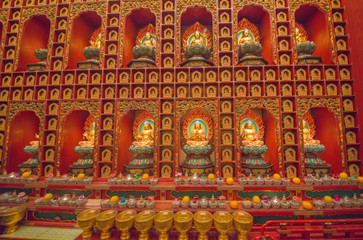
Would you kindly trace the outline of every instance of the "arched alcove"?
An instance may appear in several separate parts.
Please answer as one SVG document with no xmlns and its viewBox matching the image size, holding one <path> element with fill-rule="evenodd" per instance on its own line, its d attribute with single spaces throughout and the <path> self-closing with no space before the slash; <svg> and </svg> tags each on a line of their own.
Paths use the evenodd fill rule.
<svg viewBox="0 0 363 240">
<path fill-rule="evenodd" d="M 308 41 L 313 41 L 316 45 L 316 51 L 311 55 L 316 56 L 321 56 L 322 60 L 322 63 L 327 64 L 333 63 L 332 50 L 332 45 L 329 28 L 328 19 L 326 13 L 321 9 L 317 6 L 312 4 L 304 4 L 299 7 L 295 12 L 295 21 L 299 24 L 303 26 L 307 33 L 308 37 Z"/>
<path fill-rule="evenodd" d="M 117 168 L 117 172 L 123 172 L 124 170 L 124 165 L 125 165 L 132 160 L 133 156 L 133 154 L 129 151 L 129 147 L 132 145 L 133 137 L 133 124 L 136 114 L 136 110 L 130 110 L 120 119 L 119 126 L 118 150 L 118 157 L 117 161 L 118 163 Z"/>
<path fill-rule="evenodd" d="M 145 8 L 140 8 L 132 10 L 130 14 L 126 16 L 125 21 L 124 27 L 123 50 L 122 67 L 127 67 L 127 64 L 134 58 L 132 54 L 132 50 L 135 45 L 135 42 L 138 32 L 150 24 L 156 27 L 156 17 L 154 13 L 149 10 L 151 9 Z"/>
<path fill-rule="evenodd" d="M 33 16 L 28 20 L 25 23 L 23 27 L 21 40 L 19 54 L 19 60 L 17 68 L 17 71 L 25 71 L 27 68 L 27 64 L 32 63 L 36 63 L 40 61 L 34 56 L 35 50 L 40 49 L 48 49 L 48 45 L 50 29 L 50 20 L 44 15 L 36 15 L 38 16 Z"/>
<path fill-rule="evenodd" d="M 65 118 L 62 124 L 62 136 L 60 150 L 60 165 L 59 163 L 60 168 L 59 170 L 61 174 L 67 174 L 69 170 L 69 166 L 76 162 L 82 155 L 74 153 L 74 149 L 78 144 L 79 142 L 84 140 L 83 136 L 85 123 L 88 116 L 89 116 L 89 112 L 85 110 L 74 110 Z"/>
<path fill-rule="evenodd" d="M 24 152 L 24 147 L 28 145 L 32 141 L 36 140 L 35 135 L 39 133 L 40 120 L 38 116 L 32 111 L 21 111 L 13 118 L 10 124 L 9 140 L 8 145 L 7 159 L 6 170 L 8 173 L 13 172 L 17 172 L 18 170 L 17 166 L 25 161 L 33 155 Z"/>
<path fill-rule="evenodd" d="M 68 64 L 67 69 L 73 69 L 77 68 L 77 62 L 86 60 L 83 54 L 83 49 L 88 46 L 90 46 L 90 39 L 92 35 L 97 29 L 101 27 L 102 19 L 96 12 L 93 11 L 81 12 L 73 21 L 69 46 L 69 53 Z"/>
<path fill-rule="evenodd" d="M 343 171 L 342 164 L 340 143 L 339 132 L 339 125 L 337 119 L 333 113 L 326 108 L 322 107 L 315 108 L 311 108 L 310 113 L 313 118 L 315 122 L 316 130 L 315 128 L 316 133 L 313 139 L 319 140 L 321 144 L 325 146 L 325 152 L 317 154 L 322 160 L 331 165 L 331 171 L 334 173 L 339 173 Z"/>
<path fill-rule="evenodd" d="M 263 48 L 262 56 L 269 64 L 273 64 L 274 60 L 273 55 L 273 38 L 271 26 L 271 17 L 267 10 L 260 5 L 251 4 L 249 5 L 245 5 L 242 9 L 238 11 L 237 17 L 237 21 L 240 22 L 244 17 L 258 28 L 260 36 L 260 42 Z"/>
<path fill-rule="evenodd" d="M 180 19 L 181 28 L 180 29 L 181 32 L 180 37 L 180 41 L 181 51 L 183 51 L 183 38 L 184 34 L 187 30 L 190 27 L 197 22 L 198 22 L 206 28 L 207 28 L 211 35 L 212 40 L 211 38 L 213 44 L 213 16 L 211 12 L 205 7 L 204 6 L 194 5 L 196 6 L 191 6 L 186 8 L 182 13 Z M 212 52 L 213 50 L 213 46 L 211 50 Z M 213 54 L 210 55 L 213 56 Z"/>
</svg>

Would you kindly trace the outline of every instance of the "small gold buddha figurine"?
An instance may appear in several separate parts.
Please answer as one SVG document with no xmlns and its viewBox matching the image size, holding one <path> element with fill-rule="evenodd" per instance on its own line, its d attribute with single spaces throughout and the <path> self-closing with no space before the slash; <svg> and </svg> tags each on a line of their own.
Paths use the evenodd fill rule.
<svg viewBox="0 0 363 240">
<path fill-rule="evenodd" d="M 202 124 L 199 122 L 201 121 L 197 121 L 193 124 L 189 139 L 187 139 L 187 145 L 194 147 L 200 147 L 208 145 L 208 141 L 205 136 L 205 132 L 202 127 Z"/>
<path fill-rule="evenodd" d="M 154 143 L 154 131 L 150 123 L 151 122 L 145 121 L 145 122 L 142 127 L 142 129 L 140 133 L 141 134 L 136 137 L 136 142 L 135 140 L 132 144 L 135 146 L 141 147 L 144 146 L 152 146 Z"/>
<path fill-rule="evenodd" d="M 295 32 L 297 44 L 298 43 L 306 42 L 307 40 L 300 31 L 299 28 L 295 28 Z"/>
<path fill-rule="evenodd" d="M 264 145 L 264 142 L 259 139 L 258 138 L 257 133 L 251 120 L 247 120 L 242 129 L 242 145 L 245 146 L 260 146 Z"/>
<path fill-rule="evenodd" d="M 141 41 L 139 45 L 146 46 L 154 48 L 156 47 L 156 44 L 150 32 L 148 32 L 145 34 L 145 38 L 146 38 L 144 42 L 141 43 Z"/>
<path fill-rule="evenodd" d="M 205 45 L 205 41 L 203 36 L 202 36 L 198 30 L 196 31 L 195 31 L 193 40 L 191 41 L 191 45 L 199 44 L 204 45 Z M 206 33 L 206 30 L 205 31 Z"/>
<path fill-rule="evenodd" d="M 35 141 L 31 141 L 30 144 L 30 146 L 34 147 L 38 147 L 39 145 L 39 135 L 37 134 L 35 134 L 35 138 L 36 140 Z"/>
<path fill-rule="evenodd" d="M 320 141 L 318 140 L 313 139 L 310 133 L 310 129 L 305 127 L 303 129 L 303 133 L 304 145 L 307 146 L 316 146 L 320 144 Z M 305 126 L 305 122 L 304 120 L 304 124 Z"/>
<path fill-rule="evenodd" d="M 250 36 L 249 31 L 248 29 L 244 29 L 242 35 L 242 36 L 239 41 L 239 45 L 244 45 L 242 44 L 254 42 L 253 38 Z"/>
</svg>

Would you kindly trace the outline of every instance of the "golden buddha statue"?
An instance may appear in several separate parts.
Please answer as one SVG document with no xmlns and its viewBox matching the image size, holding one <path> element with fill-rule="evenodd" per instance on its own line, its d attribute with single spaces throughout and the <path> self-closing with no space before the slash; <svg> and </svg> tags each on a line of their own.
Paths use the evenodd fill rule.
<svg viewBox="0 0 363 240">
<path fill-rule="evenodd" d="M 141 41 L 139 45 L 146 46 L 153 48 L 157 47 L 156 46 L 156 44 L 150 32 L 148 32 L 145 34 L 145 38 L 146 38 L 144 42 L 141 43 Z"/>
<path fill-rule="evenodd" d="M 154 142 L 154 131 L 151 125 L 147 120 L 143 125 L 140 133 L 136 138 L 136 142 L 135 140 L 132 144 L 136 147 L 151 146 L 153 146 Z"/>
<path fill-rule="evenodd" d="M 259 139 L 258 138 L 257 133 L 251 120 L 247 120 L 242 129 L 242 145 L 245 146 L 255 147 L 258 146 L 263 146 L 264 144 L 264 142 Z"/>
<path fill-rule="evenodd" d="M 193 40 L 191 41 L 191 45 L 199 44 L 204 45 L 205 45 L 205 41 L 203 36 L 202 36 L 198 30 L 196 31 L 195 31 Z"/>
<path fill-rule="evenodd" d="M 91 40 L 89 41 L 92 47 L 100 48 L 101 46 L 101 33 L 102 32 L 98 33 L 99 34 L 95 36 L 97 36 L 96 38 L 92 36 Z"/>
<path fill-rule="evenodd" d="M 79 144 L 80 147 L 93 147 L 94 145 L 94 139 L 95 133 L 94 126 L 89 132 L 85 132 L 84 131 L 83 136 L 85 140 L 84 141 L 80 141 Z"/>
<path fill-rule="evenodd" d="M 30 146 L 33 147 L 39 147 L 39 136 L 40 135 L 36 134 L 35 135 L 36 140 L 30 142 Z"/>
<path fill-rule="evenodd" d="M 208 141 L 206 137 L 205 136 L 205 132 L 202 127 L 202 124 L 198 121 L 197 121 L 193 124 L 189 139 L 187 139 L 187 145 L 191 146 L 192 147 L 199 147 L 206 146 L 208 145 Z"/>
<path fill-rule="evenodd" d="M 253 38 L 250 36 L 249 31 L 248 29 L 244 29 L 241 37 L 239 41 L 239 45 L 244 45 L 242 44 L 254 42 Z"/>
<path fill-rule="evenodd" d="M 313 139 L 310 133 L 310 129 L 305 127 L 303 129 L 303 133 L 304 145 L 307 146 L 316 146 L 320 144 L 320 141 L 318 140 Z"/>
<path fill-rule="evenodd" d="M 295 28 L 295 32 L 297 44 L 298 43 L 306 42 L 307 40 L 301 32 L 300 32 L 299 28 Z"/>
</svg>

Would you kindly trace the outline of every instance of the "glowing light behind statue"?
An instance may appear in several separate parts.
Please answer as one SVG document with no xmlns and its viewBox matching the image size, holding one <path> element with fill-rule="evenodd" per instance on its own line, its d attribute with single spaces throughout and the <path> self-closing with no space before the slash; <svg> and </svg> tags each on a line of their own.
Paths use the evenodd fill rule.
<svg viewBox="0 0 363 240">
<path fill-rule="evenodd" d="M 156 46 L 157 39 L 155 33 L 156 32 L 155 27 L 151 24 L 149 24 L 149 25 L 139 31 L 136 37 L 135 45 L 138 45 L 147 46 L 155 48 Z"/>
<path fill-rule="evenodd" d="M 246 43 L 246 40 L 242 39 L 245 38 L 250 38 L 252 42 L 260 43 L 260 35 L 258 30 L 256 26 L 250 22 L 245 18 L 243 18 L 238 24 L 238 32 L 237 37 L 238 45 L 240 45 Z M 244 36 L 246 32 L 248 32 L 248 36 Z"/>
<path fill-rule="evenodd" d="M 197 22 L 194 24 L 185 31 L 183 37 L 183 48 L 185 49 L 189 46 L 195 44 L 202 44 L 198 41 L 196 41 L 196 35 L 197 33 L 197 38 L 199 38 L 198 33 L 203 42 L 203 45 L 208 46 L 206 47 L 211 48 L 212 44 L 212 41 L 211 34 L 207 28 L 199 23 L 200 22 Z"/>
</svg>

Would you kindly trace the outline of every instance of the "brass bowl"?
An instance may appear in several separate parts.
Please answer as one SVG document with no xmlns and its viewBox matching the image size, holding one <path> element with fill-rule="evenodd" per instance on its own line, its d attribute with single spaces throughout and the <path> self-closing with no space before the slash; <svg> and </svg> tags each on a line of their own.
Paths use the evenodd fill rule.
<svg viewBox="0 0 363 240">
<path fill-rule="evenodd" d="M 227 234 L 233 227 L 233 218 L 231 214 L 227 212 L 223 211 L 217 211 L 219 212 L 215 212 L 213 216 L 214 222 L 215 227 L 220 234 L 219 239 L 220 240 L 228 240 L 228 238 Z"/>
<path fill-rule="evenodd" d="M 77 215 L 77 222 L 78 226 L 84 230 L 83 234 L 82 232 L 82 237 L 85 238 L 90 238 L 92 235 L 92 229 L 95 224 L 96 218 L 99 214 L 100 213 L 98 209 L 88 209 L 83 211 Z"/>
<path fill-rule="evenodd" d="M 176 229 L 179 233 L 179 240 L 188 240 L 188 236 L 187 233 L 190 229 L 192 225 L 193 215 L 191 212 L 187 211 L 178 211 L 174 216 L 174 225 Z"/>
<path fill-rule="evenodd" d="M 135 226 L 136 230 L 140 232 L 139 239 L 140 240 L 147 240 L 148 238 L 148 230 L 152 227 L 153 223 L 153 219 L 155 214 L 155 212 L 151 210 L 147 210 L 137 214 L 135 218 Z"/>
<path fill-rule="evenodd" d="M 173 222 L 174 214 L 172 211 L 161 211 L 155 215 L 154 218 L 154 227 L 160 232 L 159 239 L 160 240 L 166 240 L 168 239 L 168 235 L 167 233 L 172 226 Z"/>
<path fill-rule="evenodd" d="M 100 238 L 102 239 L 106 239 L 110 237 L 110 231 L 109 233 L 110 228 L 114 225 L 115 218 L 118 213 L 118 211 L 116 210 L 106 210 L 98 215 L 96 218 L 96 227 L 100 230 L 102 231 Z"/>
<path fill-rule="evenodd" d="M 240 234 L 238 239 L 241 240 L 247 239 L 247 235 L 249 231 L 251 231 L 253 224 L 253 218 L 249 213 L 242 211 L 238 211 L 233 213 L 234 224 L 236 229 Z"/>
<path fill-rule="evenodd" d="M 122 232 L 120 238 L 121 240 L 125 240 L 130 238 L 129 229 L 133 226 L 134 222 L 134 219 L 137 214 L 137 212 L 136 211 L 132 209 L 129 209 L 122 212 L 117 215 L 115 220 L 116 222 L 116 227 Z"/>
<path fill-rule="evenodd" d="M 208 238 L 206 234 L 211 228 L 212 227 L 213 219 L 212 215 L 210 212 L 206 211 L 199 211 L 194 214 L 194 225 L 199 233 L 199 235 L 198 240 L 207 240 Z"/>
<path fill-rule="evenodd" d="M 24 206 L 14 206 L 16 207 L 6 208 L 2 208 L 0 211 L 0 225 L 5 226 L 6 228 L 4 232 L 5 233 L 11 233 L 16 231 L 19 227 L 17 224 L 20 220 L 22 220 L 25 215 L 26 211 L 26 207 Z"/>
</svg>

